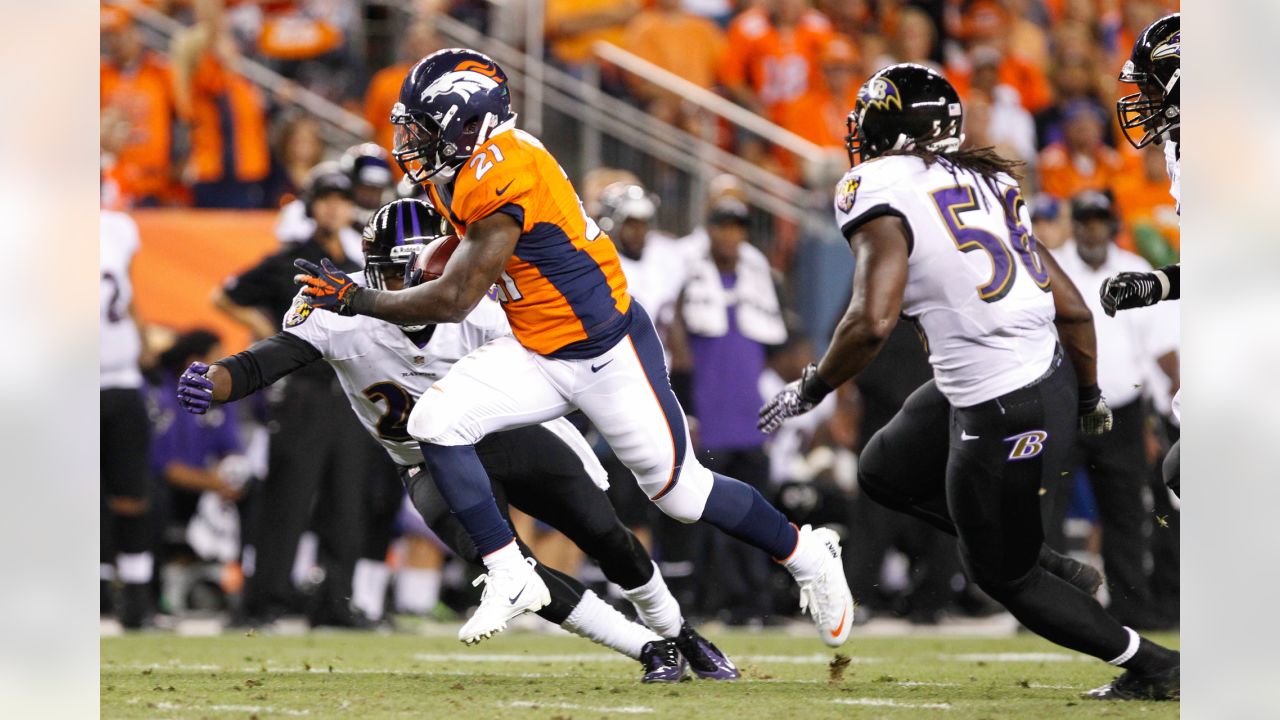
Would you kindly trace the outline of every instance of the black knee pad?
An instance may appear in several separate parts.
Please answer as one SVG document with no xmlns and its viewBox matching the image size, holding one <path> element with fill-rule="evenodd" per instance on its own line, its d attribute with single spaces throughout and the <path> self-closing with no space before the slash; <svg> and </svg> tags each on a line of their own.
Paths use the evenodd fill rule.
<svg viewBox="0 0 1280 720">
<path fill-rule="evenodd" d="M 968 575 L 975 584 L 993 599 L 1003 604 L 1007 603 L 1010 598 L 1019 594 L 1040 581 L 1046 571 L 1037 564 L 1033 564 L 1027 571 L 1014 577 L 997 569 L 986 568 L 968 558 L 962 558 Z"/>
</svg>

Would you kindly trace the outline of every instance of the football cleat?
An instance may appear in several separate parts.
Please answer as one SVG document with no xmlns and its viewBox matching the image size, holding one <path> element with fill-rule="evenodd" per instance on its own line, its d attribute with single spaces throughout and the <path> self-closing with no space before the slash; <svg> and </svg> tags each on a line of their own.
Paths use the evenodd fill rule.
<svg viewBox="0 0 1280 720">
<path fill-rule="evenodd" d="M 676 645 L 692 670 L 699 678 L 717 680 L 733 680 L 739 678 L 740 674 L 733 662 L 712 643 L 700 635 L 685 622 L 682 625 L 680 633 L 675 640 Z"/>
<path fill-rule="evenodd" d="M 838 647 L 846 641 L 853 625 L 855 605 L 845 577 L 838 535 L 829 528 L 812 529 L 808 524 L 800 529 L 796 552 L 816 552 L 822 556 L 821 569 L 811 580 L 799 581 L 801 611 L 809 613 L 823 641 L 830 647 Z"/>
<path fill-rule="evenodd" d="M 1083 694 L 1084 698 L 1103 700 L 1144 700 L 1151 701 L 1180 700 L 1180 664 L 1162 672 L 1149 675 L 1141 675 L 1131 670 L 1127 670 L 1109 684 L 1089 691 Z"/>
<path fill-rule="evenodd" d="M 472 616 L 459 631 L 458 639 L 469 646 L 475 644 L 505 630 L 510 620 L 527 612 L 535 612 L 549 604 L 551 599 L 547 585 L 534 569 L 536 562 L 533 558 L 525 558 L 526 562 L 507 568 L 500 568 L 478 576 L 472 586 L 485 585 L 479 605 Z"/>
<path fill-rule="evenodd" d="M 677 641 L 672 638 L 647 642 L 642 648 L 640 658 L 645 672 L 642 678 L 643 683 L 672 683 L 681 681 L 685 676 L 687 664 L 677 646 Z"/>
</svg>

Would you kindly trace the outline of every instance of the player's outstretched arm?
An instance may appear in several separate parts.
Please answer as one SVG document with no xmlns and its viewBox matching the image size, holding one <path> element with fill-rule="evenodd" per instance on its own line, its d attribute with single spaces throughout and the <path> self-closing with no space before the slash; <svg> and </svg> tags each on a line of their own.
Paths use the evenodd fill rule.
<svg viewBox="0 0 1280 720">
<path fill-rule="evenodd" d="M 762 408 L 758 425 L 763 432 L 774 432 L 786 418 L 808 412 L 828 394 L 866 368 L 878 353 L 896 325 L 900 314 L 908 270 L 909 237 L 901 219 L 887 215 L 872 220 L 859 227 L 849 239 L 855 258 L 855 271 L 852 296 L 848 310 L 837 327 L 830 345 L 820 362 L 806 368 L 800 379 L 789 384 Z"/>
<path fill-rule="evenodd" d="M 1172 264 L 1150 272 L 1123 272 L 1109 278 L 1103 284 L 1100 289 L 1101 302 L 1105 312 L 1110 316 L 1114 316 L 1117 310 L 1131 309 L 1149 306 L 1164 300 L 1176 300 L 1180 298 L 1180 264 Z"/>
<path fill-rule="evenodd" d="M 179 405 L 192 414 L 204 414 L 212 404 L 237 400 L 268 386 L 291 373 L 322 358 L 320 351 L 306 341 L 291 333 L 283 332 L 258 342 L 245 351 L 219 360 L 210 365 L 198 362 L 192 363 L 179 379 L 177 393 Z"/>
<path fill-rule="evenodd" d="M 294 263 L 304 273 L 295 277 L 309 303 L 315 307 L 347 315 L 367 315 L 390 322 L 405 325 L 461 322 L 483 298 L 500 275 L 512 254 L 521 233 L 521 227 L 514 218 L 503 213 L 496 213 L 469 224 L 465 237 L 451 257 L 444 274 L 436 280 L 399 291 L 382 291 L 355 285 L 350 278 L 326 261 L 320 267 L 301 259 Z"/>
<path fill-rule="evenodd" d="M 1097 358 L 1096 335 L 1092 314 L 1079 291 L 1050 253 L 1041 246 L 1038 250 L 1038 255 L 1049 276 L 1055 307 L 1055 322 L 1060 342 L 1076 370 L 1078 389 L 1078 411 L 1081 431 L 1088 435 L 1099 435 L 1111 430 L 1113 423 L 1112 413 L 1103 396 L 1097 382 Z"/>
</svg>

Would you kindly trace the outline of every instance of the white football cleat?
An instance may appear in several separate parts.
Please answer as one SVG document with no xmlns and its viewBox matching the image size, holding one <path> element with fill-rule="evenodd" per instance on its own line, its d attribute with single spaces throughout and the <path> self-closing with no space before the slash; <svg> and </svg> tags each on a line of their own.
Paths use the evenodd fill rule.
<svg viewBox="0 0 1280 720">
<path fill-rule="evenodd" d="M 537 561 L 532 558 L 525 558 L 525 562 L 480 575 L 473 582 L 473 587 L 485 583 L 480 603 L 472 616 L 459 631 L 458 639 L 470 646 L 505 630 L 510 620 L 527 612 L 535 612 L 549 604 L 551 599 L 547 586 L 534 569 Z"/>
<path fill-rule="evenodd" d="M 821 557 L 821 568 L 811 580 L 799 581 L 801 611 L 809 613 L 823 641 L 830 647 L 839 647 L 847 640 L 853 624 L 855 603 L 846 581 L 838 535 L 833 530 L 826 528 L 813 529 L 807 524 L 799 532 L 797 551 L 819 553 Z"/>
</svg>

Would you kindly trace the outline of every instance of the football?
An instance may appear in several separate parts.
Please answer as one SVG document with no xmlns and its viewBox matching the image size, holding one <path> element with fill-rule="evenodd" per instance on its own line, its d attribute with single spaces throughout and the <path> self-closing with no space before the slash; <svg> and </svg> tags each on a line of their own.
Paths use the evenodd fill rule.
<svg viewBox="0 0 1280 720">
<path fill-rule="evenodd" d="M 449 260 L 458 247 L 460 240 L 455 234 L 435 239 L 426 245 L 424 249 L 416 254 L 408 272 L 409 277 L 417 271 L 421 270 L 421 283 L 437 279 L 443 274 Z"/>
</svg>

